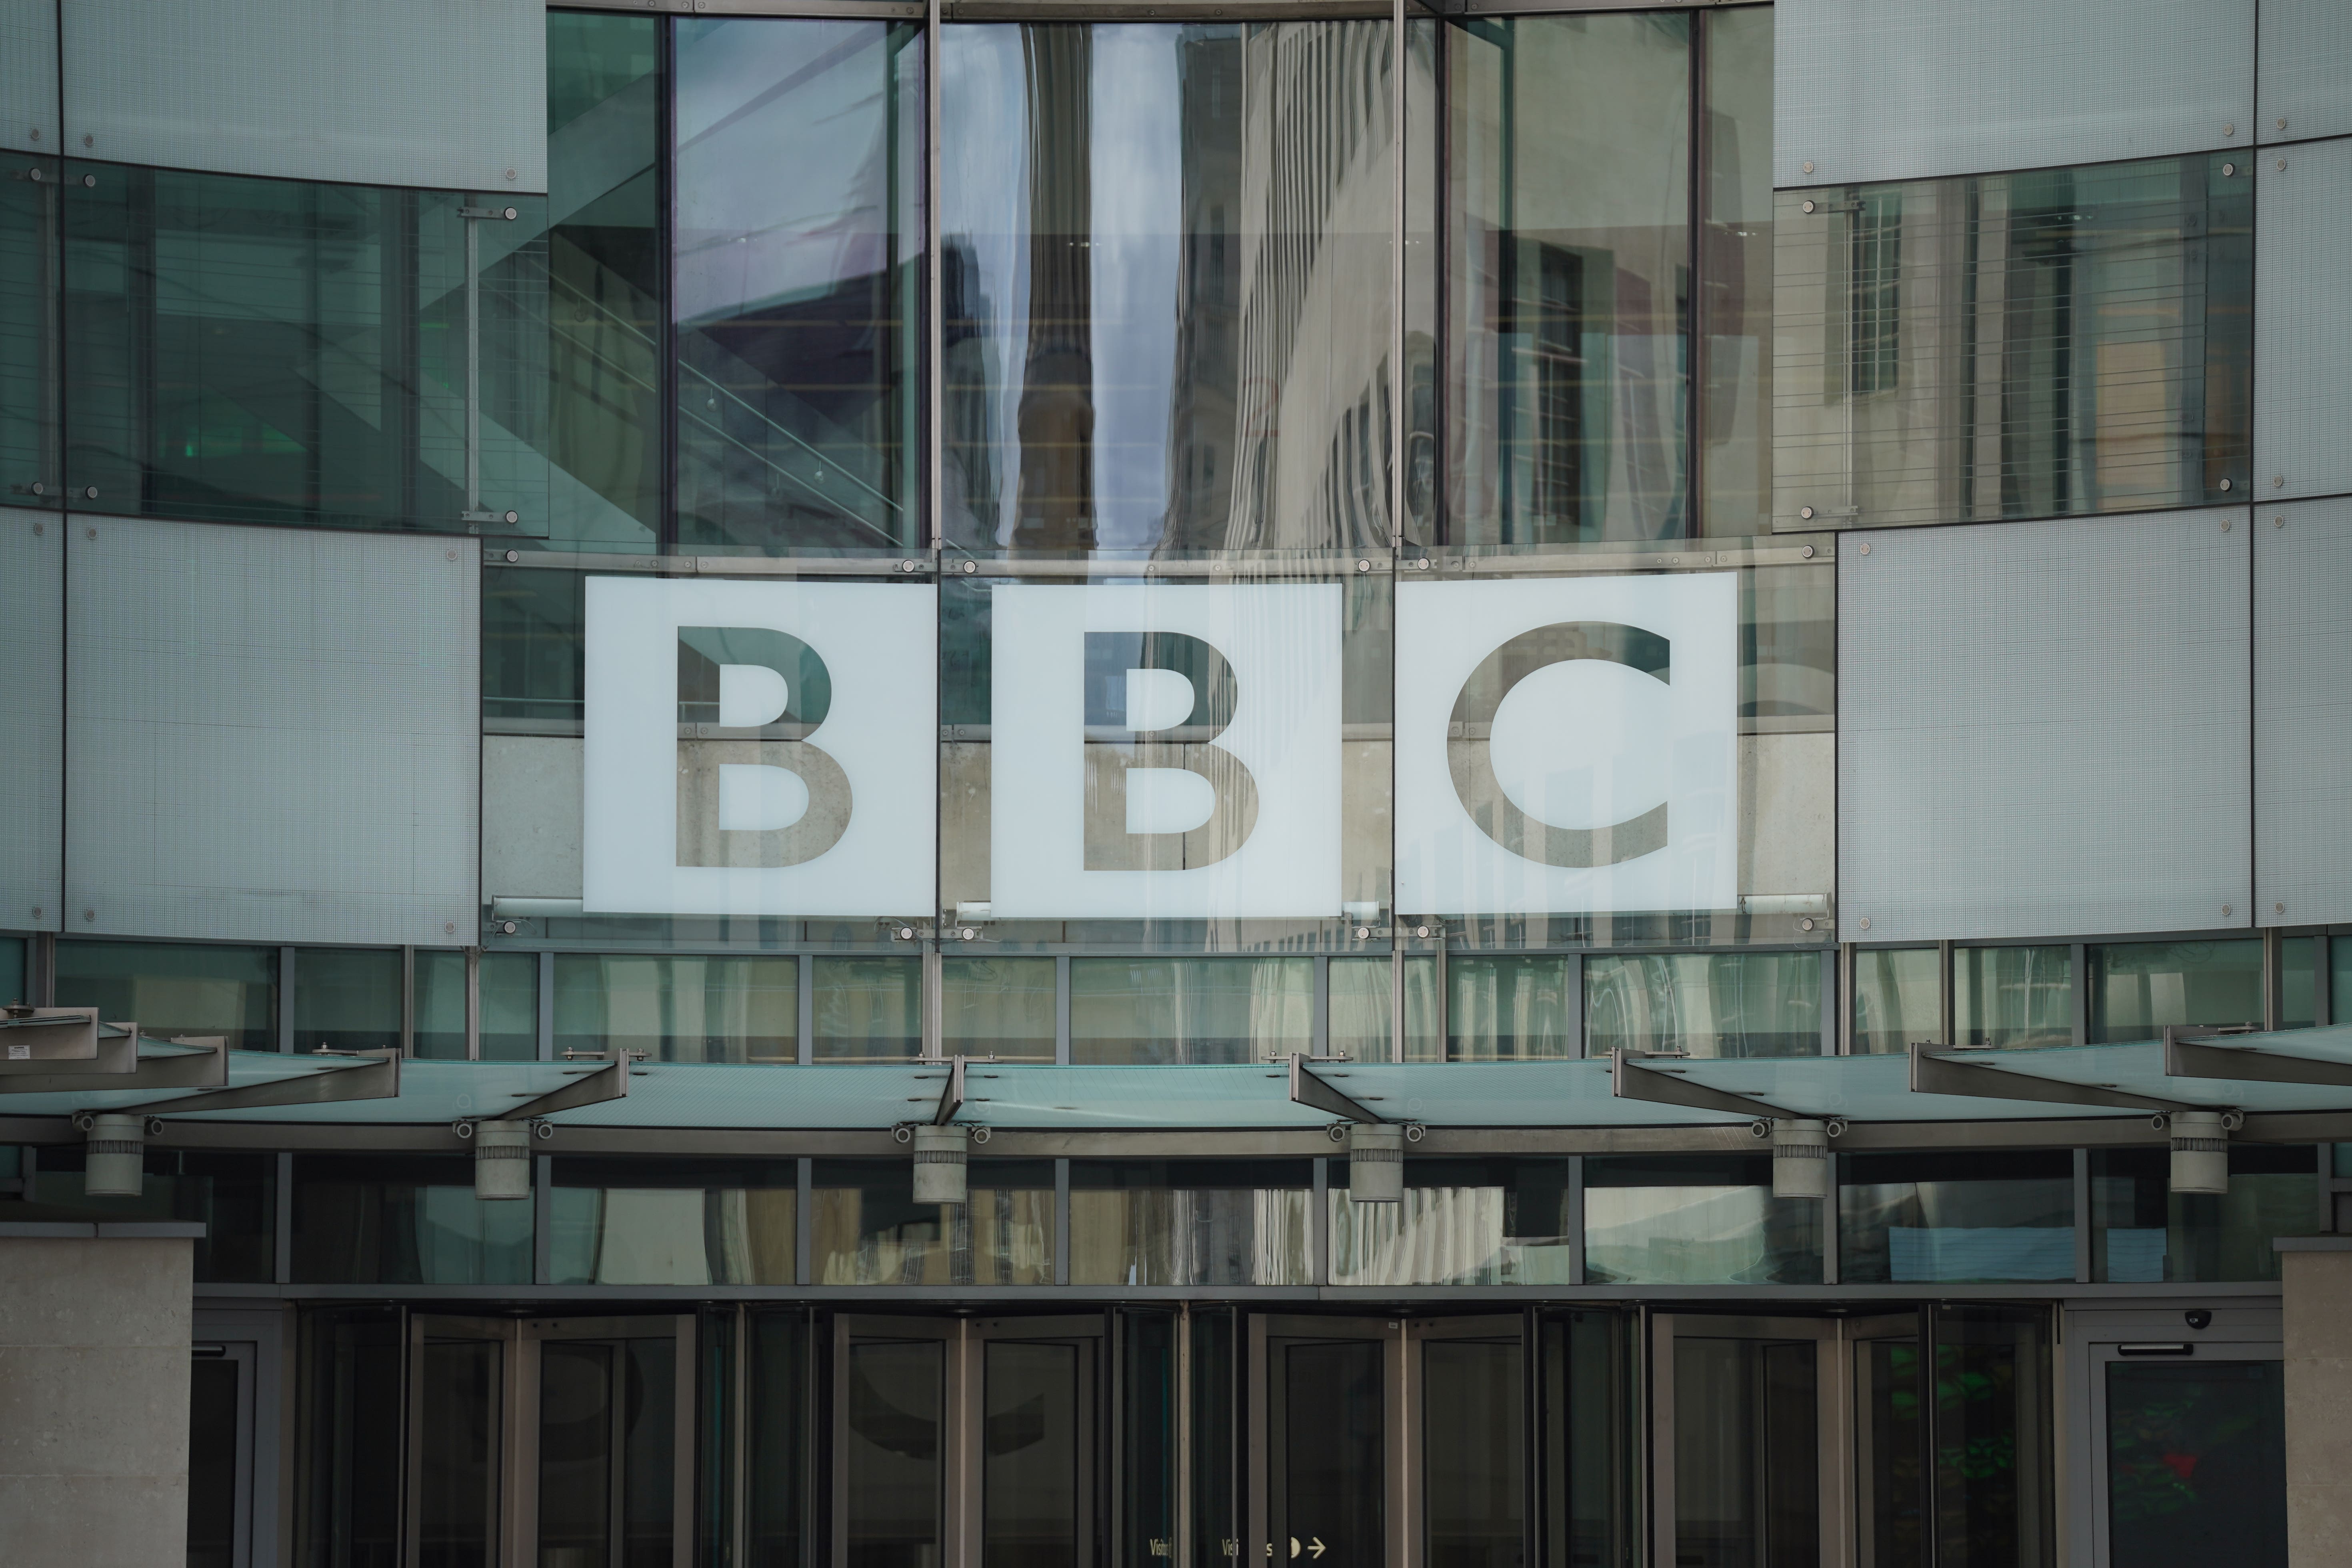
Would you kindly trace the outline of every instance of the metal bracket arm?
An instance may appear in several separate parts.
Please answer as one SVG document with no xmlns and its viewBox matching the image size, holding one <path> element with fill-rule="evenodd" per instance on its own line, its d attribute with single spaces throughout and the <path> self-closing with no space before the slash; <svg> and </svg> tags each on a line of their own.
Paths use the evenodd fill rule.
<svg viewBox="0 0 2352 1568">
<path fill-rule="evenodd" d="M 1694 1081 L 1681 1076 L 1637 1065 L 1622 1048 L 1611 1052 L 1612 1093 L 1616 1098 L 1638 1100 L 1680 1107 L 1777 1120 L 1799 1119 L 1801 1113 Z"/>
<path fill-rule="evenodd" d="M 633 1063 L 625 1054 L 605 1066 L 580 1071 L 568 1082 L 552 1090 L 526 1100 L 523 1103 L 497 1115 L 474 1119 L 479 1121 L 528 1121 L 626 1097 Z"/>
<path fill-rule="evenodd" d="M 166 1115 L 197 1111 L 235 1110 L 398 1098 L 401 1056 L 397 1049 L 350 1053 L 360 1059 L 349 1066 L 339 1066 L 285 1079 L 208 1091 L 127 1109 L 125 1114 Z"/>
<path fill-rule="evenodd" d="M 1293 1101 L 1355 1122 L 1383 1123 L 1392 1120 L 1372 1110 L 1307 1068 L 1308 1057 L 1294 1053 L 1289 1058 L 1289 1099 Z"/>
<path fill-rule="evenodd" d="M 1942 1048 L 1916 1041 L 1909 1048 L 1910 1063 L 1909 1089 L 1912 1092 L 2037 1102 L 2106 1107 L 2152 1112 L 2171 1112 L 2208 1108 L 2101 1087 L 2043 1078 L 1930 1053 Z"/>
<path fill-rule="evenodd" d="M 132 1091 L 140 1092 L 183 1089 L 216 1089 L 227 1083 L 227 1056 L 225 1037 L 170 1041 L 175 1046 L 198 1047 L 164 1055 L 141 1056 L 136 1053 L 141 1037 L 127 1032 L 111 1037 L 101 1027 L 98 1056 L 89 1070 L 0 1078 L 0 1095 Z"/>
<path fill-rule="evenodd" d="M 2165 1071 L 2168 1077 L 2352 1088 L 2352 1062 L 2310 1058 L 2243 1047 L 2226 1047 L 2198 1043 L 2224 1032 L 2214 1029 L 2167 1026 L 2164 1032 Z"/>
<path fill-rule="evenodd" d="M 966 1058 L 960 1054 L 951 1059 L 937 1110 L 931 1122 L 935 1126 L 947 1126 L 961 1110 L 966 1100 Z"/>
<path fill-rule="evenodd" d="M 21 1076 L 77 1070 L 96 1071 L 100 1027 L 95 1008 L 60 1009 L 17 1007 L 0 1018 L 0 1039 L 5 1039 L 6 1049 L 0 1053 L 0 1075 Z"/>
</svg>

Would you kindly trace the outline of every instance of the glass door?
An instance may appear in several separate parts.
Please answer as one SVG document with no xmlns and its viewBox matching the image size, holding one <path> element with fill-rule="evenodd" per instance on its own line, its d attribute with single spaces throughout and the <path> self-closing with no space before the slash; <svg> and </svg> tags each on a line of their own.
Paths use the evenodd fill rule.
<svg viewBox="0 0 2352 1568">
<path fill-rule="evenodd" d="M 622 1318 L 531 1320 L 520 1323 L 523 1373 L 516 1397 L 514 1554 L 519 1568 L 686 1568 L 691 1560 L 694 1471 L 694 1320 L 689 1314 Z"/>
<path fill-rule="evenodd" d="M 1251 1382 L 1257 1394 L 1250 1472 L 1252 1535 L 1265 1563 L 1295 1562 L 1317 1568 L 1402 1568 L 1404 1539 L 1391 1500 L 1404 1497 L 1403 1421 L 1404 1323 L 1394 1320 L 1261 1316 L 1251 1319 Z"/>
<path fill-rule="evenodd" d="M 189 1433 L 189 1474 L 186 1548 L 186 1568 L 246 1568 L 252 1559 L 252 1479 L 254 1465 L 255 1377 L 257 1346 L 252 1342 L 200 1342 L 192 1346 Z"/>
<path fill-rule="evenodd" d="M 2287 1555 L 2283 1359 L 2279 1342 L 2229 1338 L 2232 1324 L 2205 1331 L 2185 1329 L 2178 1313 L 2150 1313 L 2138 1339 L 2092 1338 L 2084 1345 L 2088 1382 L 2095 1551 L 2091 1568 L 2159 1568 L 2222 1563 L 2251 1568 L 2286 1568 Z"/>
<path fill-rule="evenodd" d="M 500 1568 L 508 1560 L 506 1538 L 512 1493 L 505 1476 L 515 1401 L 511 1381 L 519 1370 L 518 1326 L 513 1321 L 421 1313 L 408 1316 L 407 1440 L 404 1558 L 406 1568 Z"/>
<path fill-rule="evenodd" d="M 1653 1321 L 1654 1552 L 1658 1568 L 1825 1568 L 1846 1563 L 1843 1377 L 1835 1321 L 1664 1313 Z"/>
</svg>

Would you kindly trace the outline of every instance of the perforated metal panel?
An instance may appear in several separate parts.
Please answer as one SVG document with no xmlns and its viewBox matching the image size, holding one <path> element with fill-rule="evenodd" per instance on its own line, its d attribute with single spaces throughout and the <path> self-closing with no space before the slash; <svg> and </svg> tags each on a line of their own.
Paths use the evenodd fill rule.
<svg viewBox="0 0 2352 1568">
<path fill-rule="evenodd" d="M 2259 133 L 2264 140 L 2304 139 L 2352 132 L 2352 7 L 2340 0 L 2260 0 Z"/>
<path fill-rule="evenodd" d="M 62 524 L 55 515 L 0 508 L 0 930 L 58 930 L 63 730 Z"/>
<path fill-rule="evenodd" d="M 1850 534 L 1840 548 L 1840 931 L 1845 940 L 1894 941 L 2192 930 L 2251 924 L 2248 512 L 2241 508 Z"/>
<path fill-rule="evenodd" d="M 55 154 L 59 151 L 57 10 L 56 0 L 0 0 L 0 147 Z"/>
<path fill-rule="evenodd" d="M 68 931 L 257 941 L 447 944 L 476 928 L 478 783 L 478 549 L 472 542 L 77 517 L 68 534 L 66 868 Z"/>
<path fill-rule="evenodd" d="M 2254 0 L 1781 0 L 1775 7 L 1775 184 L 1781 187 L 1991 172 L 2164 155 L 2253 143 Z"/>
<path fill-rule="evenodd" d="M 324 181 L 463 190 L 545 192 L 545 10 L 536 0 L 64 0 L 62 41 L 67 151 L 77 156 L 176 168 Z"/>
<path fill-rule="evenodd" d="M 2257 510 L 2254 530 L 2255 843 L 2258 924 L 2295 924 L 2352 921 L 2352 500 L 2337 499 Z"/>
<path fill-rule="evenodd" d="M 2255 340 L 2254 494 L 2258 501 L 2352 490 L 2352 139 L 2265 149 L 2258 158 Z"/>
</svg>

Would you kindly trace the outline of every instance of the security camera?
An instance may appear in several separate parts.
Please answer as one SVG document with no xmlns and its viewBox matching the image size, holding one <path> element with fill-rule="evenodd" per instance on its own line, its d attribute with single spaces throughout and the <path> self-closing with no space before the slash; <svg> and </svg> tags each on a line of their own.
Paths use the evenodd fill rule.
<svg viewBox="0 0 2352 1568">
<path fill-rule="evenodd" d="M 2209 1327 L 2212 1320 L 2212 1311 L 2200 1309 L 2184 1312 L 2184 1320 L 2190 1330 L 2202 1331 Z"/>
</svg>

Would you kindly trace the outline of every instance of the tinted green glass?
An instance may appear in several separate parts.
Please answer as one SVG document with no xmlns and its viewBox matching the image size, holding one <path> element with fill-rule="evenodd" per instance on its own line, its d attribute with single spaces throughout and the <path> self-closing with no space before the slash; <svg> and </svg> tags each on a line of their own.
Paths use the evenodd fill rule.
<svg viewBox="0 0 2352 1568">
<path fill-rule="evenodd" d="M 2315 1234 L 2326 1224 L 2326 1198 L 2321 1188 L 2318 1152 L 2309 1145 L 2272 1146 L 2233 1142 L 2229 1152 L 2229 1191 L 2224 1194 L 2177 1194 L 2170 1191 L 2168 1156 L 2163 1148 L 2091 1151 L 2094 1279 L 2114 1282 L 2274 1280 L 2281 1277 L 2280 1256 L 2272 1246 L 2273 1237 Z"/>
<path fill-rule="evenodd" d="M 797 1163 L 557 1158 L 551 1200 L 551 1277 L 556 1284 L 791 1285 L 795 1279 L 798 1196 Z"/>
<path fill-rule="evenodd" d="M 1613 1049 L 1685 1052 L 1696 1057 L 1759 1057 L 1821 1054 L 1823 957 L 1819 952 L 1588 957 L 1584 964 L 1588 1056 L 1600 1057 Z"/>
<path fill-rule="evenodd" d="M 527 1060 L 538 1058 L 538 954 L 486 952 L 479 963 L 479 1060 Z M 424 1058 L 463 1059 L 467 1055 L 465 1026 L 465 960 L 462 952 L 441 950 L 418 950 L 414 953 L 415 975 L 413 1055 Z"/>
<path fill-rule="evenodd" d="M 58 160 L 13 153 L 0 164 L 0 494 L 10 505 L 55 507 L 60 503 L 63 481 L 58 419 L 58 247 L 59 167 Z"/>
<path fill-rule="evenodd" d="M 1072 1060 L 1079 1062 L 1243 1062 L 1313 1048 L 1313 961 L 1300 958 L 1167 959 L 1076 959 L 1071 963 Z"/>
<path fill-rule="evenodd" d="M 798 1058 L 798 960 L 788 955 L 739 957 L 558 954 L 555 959 L 554 1028 L 556 1051 L 641 1050 L 656 1060 L 791 1063 Z"/>
<path fill-rule="evenodd" d="M 2107 1501 L 2111 1561 L 2150 1568 L 2193 1568 L 2222 1561 L 2248 1568 L 2285 1568 L 2289 1562 L 2283 1363 L 2276 1360 L 2210 1362 L 2193 1363 L 2110 1363 L 2106 1368 Z"/>
<path fill-rule="evenodd" d="M 322 1047 L 341 1050 L 396 1048 L 400 1046 L 402 959 L 398 950 L 336 949 L 298 949 L 294 959 L 293 1031 L 296 1050 L 309 1051 Z"/>
<path fill-rule="evenodd" d="M 1005 1060 L 1054 1060 L 1057 1023 L 1055 961 L 1050 958 L 948 958 L 941 964 L 944 1049 L 947 1054 L 993 1055 Z"/>
<path fill-rule="evenodd" d="M 2095 945 L 2087 952 L 2088 1038 L 2092 1043 L 2153 1039 L 2168 1025 L 2261 1025 L 2263 1021 L 2262 940 Z"/>
<path fill-rule="evenodd" d="M 1855 1054 L 1906 1051 L 1914 1041 L 1942 1041 L 1941 1001 L 1937 973 L 1939 955 L 1935 948 L 1856 951 L 1853 955 L 1853 1007 L 1851 1049 Z"/>
<path fill-rule="evenodd" d="M 1698 411 L 1702 433 L 1699 526 L 1708 536 L 1767 533 L 1771 528 L 1772 168 L 1773 13 L 1767 7 L 1704 12 L 1706 115 L 1697 301 L 1704 395 Z"/>
<path fill-rule="evenodd" d="M 97 1006 L 103 1020 L 137 1022 L 144 1033 L 160 1037 L 225 1036 L 231 1049 L 277 1050 L 277 952 L 275 948 L 202 944 L 135 943 L 68 940 L 57 942 L 56 1002 L 60 1006 Z"/>
<path fill-rule="evenodd" d="M 1953 954 L 1956 1046 L 2020 1047 L 2068 1045 L 2074 1039 L 2074 994 L 2070 948 L 2049 946 L 1960 949 Z"/>
<path fill-rule="evenodd" d="M 1823 1204 L 1770 1196 L 1770 1156 L 1722 1158 L 1689 1157 L 1593 1158 L 1585 1163 L 1586 1279 L 1594 1283 L 1819 1283 L 1822 1278 Z"/>
<path fill-rule="evenodd" d="M 1036 1285 L 1052 1283 L 1055 1224 L 1053 1167 L 1050 1162 L 971 1160 L 969 1169 L 969 1201 L 962 1205 L 917 1205 L 912 1199 L 911 1165 L 899 1162 L 818 1160 L 814 1167 L 811 1283 L 822 1285 Z"/>
<path fill-rule="evenodd" d="M 921 960 L 907 958 L 850 958 L 821 956 L 814 961 L 813 1037 L 810 1050 L 814 1060 L 906 1060 L 920 1055 L 922 1040 L 921 1005 L 922 985 Z"/>
<path fill-rule="evenodd" d="M 295 1159 L 291 1277 L 296 1283 L 425 1284 L 526 1284 L 531 1278 L 533 1203 L 477 1200 L 470 1157 L 298 1155 Z"/>
<path fill-rule="evenodd" d="M 1328 965 L 1328 1050 L 1359 1061 L 1394 1060 L 1395 1043 L 1392 1035 L 1395 976 L 1393 963 L 1388 957 L 1333 957 Z M 1403 1059 L 1409 1061 L 1444 1060 L 1444 1050 L 1437 1025 L 1439 966 L 1434 957 L 1411 955 L 1405 960 L 1403 978 L 1406 1026 Z"/>
<path fill-rule="evenodd" d="M 65 360 L 76 504 L 91 510 L 193 520 L 466 531 L 474 501 L 488 510 L 472 530 L 543 534 L 548 524 L 545 198 L 328 184 L 75 162 L 66 167 Z M 475 220 L 459 216 L 474 201 L 519 216 Z M 478 285 L 468 321 L 468 226 Z M 478 369 L 479 400 L 468 417 L 468 367 Z"/>
<path fill-rule="evenodd" d="M 1312 1173 L 1309 1161 L 1166 1160 L 1074 1163 L 1070 1172 L 1070 1281 L 1082 1285 L 1311 1284 L 1307 1236 Z"/>
<path fill-rule="evenodd" d="M 11 1003 L 26 1000 L 26 960 L 29 944 L 24 937 L 0 936 L 0 995 Z"/>
<path fill-rule="evenodd" d="M 1572 1055 L 1575 999 L 1568 959 L 1557 955 L 1460 956 L 1450 957 L 1447 966 L 1446 1060 L 1509 1060 L 1557 1058 Z"/>
<path fill-rule="evenodd" d="M 138 1197 L 90 1197 L 84 1192 L 85 1151 L 77 1144 L 47 1146 L 40 1151 L 30 1199 L 89 1211 L 128 1221 L 196 1221 L 206 1226 L 194 1247 L 194 1277 L 197 1282 L 268 1283 L 274 1280 L 276 1156 L 266 1153 L 223 1153 L 150 1148 L 143 1156 L 142 1190 Z"/>
<path fill-rule="evenodd" d="M 1473 1285 L 1569 1283 L 1572 1252 L 1569 1163 L 1562 1160 L 1458 1160 L 1412 1158 L 1405 1162 L 1405 1192 L 1401 1204 L 1358 1204 L 1349 1197 L 1347 1163 L 1334 1160 L 1328 1173 L 1330 1280 L 1335 1285 Z"/>
<path fill-rule="evenodd" d="M 1954 1280 L 2071 1280 L 2076 1277 L 2073 1154 L 2062 1150 L 1991 1153 L 1843 1155 L 1837 1194 L 1842 1280 L 1868 1283 Z"/>
</svg>

